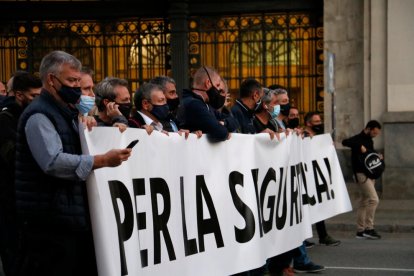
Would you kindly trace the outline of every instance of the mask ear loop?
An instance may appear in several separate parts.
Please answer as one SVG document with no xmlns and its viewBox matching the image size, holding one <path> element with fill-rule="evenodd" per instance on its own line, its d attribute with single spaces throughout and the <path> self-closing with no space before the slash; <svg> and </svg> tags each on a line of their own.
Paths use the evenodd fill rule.
<svg viewBox="0 0 414 276">
<path fill-rule="evenodd" d="M 214 86 L 211 78 L 208 71 L 204 65 L 203 68 L 207 74 L 207 75 L 212 86 Z"/>
<path fill-rule="evenodd" d="M 214 86 L 211 78 L 208 71 L 204 65 L 203 68 L 205 71 L 207 75 L 212 86 L 213 87 L 214 87 L 219 94 L 221 94 L 223 90 L 224 89 L 219 89 Z M 198 90 L 200 90 L 199 88 Z M 205 91 L 207 91 L 206 89 Z"/>
</svg>

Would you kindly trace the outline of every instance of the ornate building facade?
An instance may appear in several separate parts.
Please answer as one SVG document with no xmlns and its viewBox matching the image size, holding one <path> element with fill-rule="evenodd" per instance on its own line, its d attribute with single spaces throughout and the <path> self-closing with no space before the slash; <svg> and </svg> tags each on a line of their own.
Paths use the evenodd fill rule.
<svg viewBox="0 0 414 276">
<path fill-rule="evenodd" d="M 160 0 L 158 1 L 134 1 L 133 4 L 142 7 L 138 10 L 131 7 L 132 3 L 127 1 L 62 1 L 46 2 L 38 1 L 28 2 L 12 1 L 2 2 L 2 13 L 7 15 L 1 23 L 0 36 L 0 78 L 5 81 L 16 69 L 37 72 L 41 58 L 51 50 L 60 49 L 70 52 L 79 58 L 82 63 L 95 71 L 95 78 L 98 82 L 107 76 L 115 76 L 127 79 L 133 92 L 142 83 L 158 75 L 169 75 L 176 80 L 179 90 L 191 86 L 191 74 L 202 65 L 208 65 L 216 68 L 227 81 L 231 92 L 236 94 L 241 81 L 248 77 L 258 78 L 265 86 L 277 84 L 287 87 L 293 104 L 299 107 L 302 113 L 316 109 L 323 112 L 323 1 L 222 1 L 176 0 L 170 1 Z"/>
<path fill-rule="evenodd" d="M 179 90 L 191 86 L 191 73 L 202 65 L 214 66 L 227 79 L 231 92 L 236 94 L 241 81 L 247 77 L 255 77 L 265 85 L 279 84 L 288 88 L 292 102 L 304 113 L 317 110 L 323 112 L 326 130 L 332 131 L 346 180 L 350 182 L 352 178 L 349 161 L 349 151 L 341 146 L 342 139 L 358 133 L 370 119 L 375 119 L 383 123 L 383 134 L 374 140 L 377 148 L 384 153 L 387 168 L 378 187 L 384 198 L 414 198 L 414 139 L 414 72 L 411 67 L 414 62 L 412 47 L 414 43 L 413 18 L 414 0 L 249 0 L 182 0 L 126 1 L 0 1 L 2 19 L 0 26 L 0 80 L 6 81 L 16 69 L 37 72 L 42 56 L 53 49 L 60 49 L 70 52 L 95 71 L 95 80 L 99 81 L 108 75 L 128 79 L 132 92 L 142 83 L 157 75 L 168 75 L 176 79 Z M 328 69 L 327 54 L 334 54 L 334 66 Z M 328 93 L 326 88 L 334 84 L 334 90 Z M 328 79 L 333 70 L 334 82 Z"/>
</svg>

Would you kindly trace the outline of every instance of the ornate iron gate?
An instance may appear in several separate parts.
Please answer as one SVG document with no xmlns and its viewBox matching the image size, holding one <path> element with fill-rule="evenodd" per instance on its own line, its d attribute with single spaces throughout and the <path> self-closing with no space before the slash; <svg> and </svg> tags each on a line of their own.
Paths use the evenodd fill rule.
<svg viewBox="0 0 414 276">
<path fill-rule="evenodd" d="M 259 80 L 266 86 L 277 84 L 287 87 L 290 94 L 291 104 L 298 106 L 302 113 L 313 110 L 323 111 L 323 27 L 318 25 L 322 21 L 310 14 L 300 13 L 268 13 L 247 15 L 207 17 L 192 17 L 189 23 L 189 50 L 191 69 L 195 70 L 201 65 L 210 65 L 218 69 L 221 74 L 226 78 L 233 93 L 235 93 L 241 81 L 248 77 L 253 77 Z"/>
<path fill-rule="evenodd" d="M 231 93 L 236 93 L 241 81 L 247 77 L 256 77 L 266 86 L 277 84 L 287 87 L 290 93 L 291 103 L 297 106 L 303 113 L 313 110 L 323 111 L 323 32 L 322 19 L 310 12 L 272 13 L 210 16 L 189 16 L 188 23 L 189 66 L 183 70 L 192 72 L 202 65 L 214 66 L 227 79 Z M 170 40 L 171 34 L 170 26 L 166 18 L 134 18 L 130 20 L 100 21 L 96 20 L 68 21 L 24 21 L 0 25 L 0 79 L 6 81 L 16 69 L 37 72 L 41 58 L 51 50 L 60 49 L 72 53 L 80 59 L 82 63 L 95 71 L 95 80 L 99 81 L 108 75 L 128 79 L 132 92 L 142 83 L 158 75 L 171 75 L 171 54 Z"/>
<path fill-rule="evenodd" d="M 24 70 L 37 73 L 42 56 L 53 50 L 64 50 L 74 55 L 81 60 L 82 64 L 91 68 L 95 71 L 95 77 L 98 82 L 108 75 L 128 79 L 132 90 L 136 89 L 138 84 L 148 80 L 155 76 L 168 74 L 171 67 L 169 63 L 170 57 L 169 43 L 170 33 L 164 19 L 136 19 L 128 21 L 52 21 L 21 22 L 3 27 L 0 31 L 0 51 L 1 61 L 0 75 L 3 80 L 17 70 Z"/>
</svg>

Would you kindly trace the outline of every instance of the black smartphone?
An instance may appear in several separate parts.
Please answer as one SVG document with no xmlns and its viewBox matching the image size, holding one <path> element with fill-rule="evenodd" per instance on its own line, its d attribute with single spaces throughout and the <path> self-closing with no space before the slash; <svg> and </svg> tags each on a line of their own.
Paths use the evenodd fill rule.
<svg viewBox="0 0 414 276">
<path fill-rule="evenodd" d="M 138 138 L 137 140 L 134 140 L 131 142 L 130 143 L 126 148 L 131 148 L 131 149 L 139 142 Z"/>
</svg>

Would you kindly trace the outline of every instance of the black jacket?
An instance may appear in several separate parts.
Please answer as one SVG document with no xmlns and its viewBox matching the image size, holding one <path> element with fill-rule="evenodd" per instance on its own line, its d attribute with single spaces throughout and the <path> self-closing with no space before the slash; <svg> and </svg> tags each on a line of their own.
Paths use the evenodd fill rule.
<svg viewBox="0 0 414 276">
<path fill-rule="evenodd" d="M 201 97 L 190 90 L 184 89 L 182 103 L 179 112 L 179 121 L 183 123 L 179 128 L 186 129 L 191 131 L 195 131 L 200 130 L 204 133 L 206 133 L 209 139 L 214 142 L 223 141 L 227 139 L 229 131 L 226 127 L 220 123 L 221 118 L 221 114 L 204 101 Z"/>
<path fill-rule="evenodd" d="M 354 173 L 362 173 L 364 172 L 364 168 L 360 160 L 361 154 L 362 156 L 361 148 L 362 144 L 367 150 L 374 150 L 374 146 L 373 141 L 370 135 L 365 133 L 363 130 L 362 132 L 356 135 L 342 141 L 342 144 L 347 147 L 351 147 L 351 156 Z"/>
<path fill-rule="evenodd" d="M 132 128 L 141 128 L 146 124 L 145 121 L 140 114 L 139 114 L 136 110 L 128 120 L 128 126 Z"/>
<path fill-rule="evenodd" d="M 255 130 L 253 119 L 254 121 L 254 111 L 249 109 L 249 108 L 242 103 L 241 100 L 236 100 L 236 104 L 232 107 L 231 111 L 238 122 L 240 127 L 238 132 L 245 134 L 255 134 L 256 132 L 256 128 Z"/>
<path fill-rule="evenodd" d="M 113 126 L 113 124 L 117 123 L 121 123 L 127 125 L 127 126 L 129 125 L 129 121 L 122 115 L 119 115 L 113 118 L 112 119 L 111 123 L 107 123 L 100 119 L 99 115 L 94 115 L 94 117 L 97 123 L 97 126 Z"/>
<path fill-rule="evenodd" d="M 1 128 L 0 135 L 0 254 L 7 254 L 3 252 L 3 248 L 13 246 L 17 237 L 16 220 L 15 195 L 14 179 L 15 161 L 15 150 L 18 120 L 23 110 L 21 106 L 17 104 L 14 97 L 7 97 L 4 103 L 4 107 L 0 114 L 0 124 Z M 5 267 L 7 262 L 5 255 L 2 256 Z"/>
<path fill-rule="evenodd" d="M 253 122 L 255 128 L 257 133 L 261 133 L 263 131 L 268 128 L 269 129 L 275 132 L 277 132 L 277 128 L 278 129 L 275 121 L 271 119 L 270 118 L 268 122 L 266 125 L 262 123 L 258 117 L 254 117 Z"/>
<path fill-rule="evenodd" d="M 17 104 L 14 97 L 8 97 L 4 103 L 4 107 L 0 113 L 0 124 L 1 128 L 0 137 L 0 159 L 1 165 L 0 170 L 5 172 L 14 174 L 15 148 L 15 143 L 17 135 L 17 126 L 19 118 L 23 110 L 21 106 Z"/>
<path fill-rule="evenodd" d="M 146 123 L 144 119 L 138 111 L 135 111 L 132 116 L 128 119 L 128 123 L 129 127 L 134 128 L 143 128 L 144 125 L 146 125 Z M 164 130 L 168 132 L 174 132 L 173 128 L 170 122 L 168 119 L 166 120 L 160 120 L 160 122 L 162 125 Z M 174 120 L 170 119 L 175 123 L 176 123 Z M 177 126 L 178 129 L 178 125 L 176 124 Z"/>
</svg>

